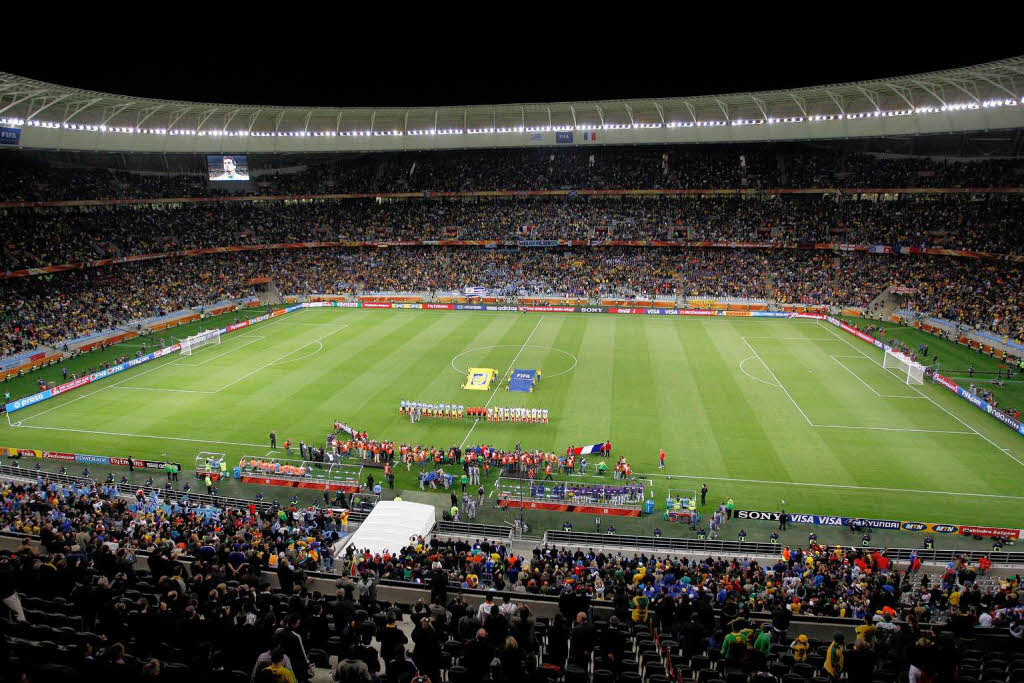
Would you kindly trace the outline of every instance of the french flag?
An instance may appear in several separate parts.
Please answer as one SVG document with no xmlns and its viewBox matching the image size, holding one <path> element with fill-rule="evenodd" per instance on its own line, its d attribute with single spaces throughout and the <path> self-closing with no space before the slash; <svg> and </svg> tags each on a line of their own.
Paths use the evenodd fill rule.
<svg viewBox="0 0 1024 683">
<path fill-rule="evenodd" d="M 598 453 L 602 452 L 603 443 L 598 443 L 596 444 L 573 448 L 573 453 L 576 455 L 582 455 L 589 454 Z"/>
</svg>

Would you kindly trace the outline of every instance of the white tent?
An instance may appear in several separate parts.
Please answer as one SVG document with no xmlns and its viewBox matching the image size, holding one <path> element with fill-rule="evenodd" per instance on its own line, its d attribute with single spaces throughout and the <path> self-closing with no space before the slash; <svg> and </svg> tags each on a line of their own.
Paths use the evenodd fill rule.
<svg viewBox="0 0 1024 683">
<path fill-rule="evenodd" d="M 339 555 L 347 546 L 352 545 L 358 550 L 368 549 L 372 553 L 382 552 L 386 549 L 395 552 L 401 548 L 410 544 L 410 538 L 417 536 L 428 537 L 435 522 L 435 508 L 431 505 L 409 502 L 382 501 L 377 503 L 369 515 L 352 535 L 338 550 Z"/>
</svg>

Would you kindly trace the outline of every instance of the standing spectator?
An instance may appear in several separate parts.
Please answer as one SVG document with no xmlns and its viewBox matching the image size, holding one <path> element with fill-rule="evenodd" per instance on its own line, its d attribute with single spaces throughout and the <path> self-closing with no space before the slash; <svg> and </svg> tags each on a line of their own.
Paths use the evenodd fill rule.
<svg viewBox="0 0 1024 683">
<path fill-rule="evenodd" d="M 385 671 L 390 675 L 395 661 L 403 657 L 408 638 L 396 625 L 396 618 L 393 611 L 389 611 L 384 628 L 378 633 L 377 638 L 380 644 L 380 654 L 385 664 Z"/>
<path fill-rule="evenodd" d="M 775 643 L 784 643 L 787 636 L 787 632 L 791 622 L 791 613 L 783 604 L 778 604 L 772 612 L 772 626 Z"/>
<path fill-rule="evenodd" d="M 591 652 L 597 643 L 598 634 L 595 625 L 588 620 L 585 612 L 579 612 L 576 617 L 571 636 L 571 654 L 574 663 L 584 666 L 589 662 Z"/>
<path fill-rule="evenodd" d="M 834 634 L 832 643 L 828 647 L 826 653 L 824 667 L 829 676 L 830 680 L 835 681 L 839 679 L 845 670 L 845 636 L 838 632 Z"/>
<path fill-rule="evenodd" d="M 15 622 L 27 622 L 16 588 L 16 575 L 18 571 L 18 557 L 13 555 L 5 554 L 0 557 L 0 600 L 11 612 Z"/>
<path fill-rule="evenodd" d="M 730 624 L 730 633 L 726 635 L 722 642 L 721 649 L 722 658 L 726 665 L 735 669 L 741 665 L 746 653 L 747 643 L 742 631 L 741 619 L 734 619 Z"/>
<path fill-rule="evenodd" d="M 792 653 L 795 662 L 805 662 L 807 658 L 809 647 L 809 640 L 807 636 L 803 634 L 794 639 L 790 645 L 790 649 Z"/>
<path fill-rule="evenodd" d="M 412 634 L 412 639 L 415 644 L 413 659 L 420 673 L 429 677 L 433 681 L 440 681 L 441 639 L 429 618 L 423 617 L 418 623 Z"/>
<path fill-rule="evenodd" d="M 877 659 L 877 656 L 867 641 L 863 639 L 857 639 L 853 648 L 846 657 L 845 668 L 850 683 L 871 683 Z"/>
<path fill-rule="evenodd" d="M 499 653 L 498 657 L 501 664 L 501 673 L 498 681 L 507 682 L 520 681 L 523 674 L 523 653 L 514 637 L 509 636 L 504 640 L 504 645 Z"/>
<path fill-rule="evenodd" d="M 311 674 L 311 668 L 299 629 L 301 625 L 301 617 L 297 614 L 293 614 L 286 617 L 282 627 L 275 632 L 275 636 L 280 644 L 284 654 L 287 654 L 293 666 L 295 680 L 299 683 L 310 680 Z"/>
<path fill-rule="evenodd" d="M 495 651 L 488 638 L 487 632 L 482 628 L 477 630 L 475 638 L 466 643 L 463 660 L 463 665 L 467 668 L 467 680 L 476 681 L 485 680 L 488 676 L 490 664 L 495 655 Z"/>
</svg>

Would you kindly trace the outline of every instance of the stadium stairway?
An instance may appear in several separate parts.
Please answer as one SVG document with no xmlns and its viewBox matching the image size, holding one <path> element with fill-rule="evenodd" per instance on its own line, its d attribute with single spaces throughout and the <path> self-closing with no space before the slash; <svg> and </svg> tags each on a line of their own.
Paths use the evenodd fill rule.
<svg viewBox="0 0 1024 683">
<path fill-rule="evenodd" d="M 872 318 L 886 321 L 890 320 L 893 313 L 898 309 L 900 304 L 899 297 L 890 291 L 891 288 L 887 287 L 870 302 L 865 309 L 865 315 Z"/>
</svg>

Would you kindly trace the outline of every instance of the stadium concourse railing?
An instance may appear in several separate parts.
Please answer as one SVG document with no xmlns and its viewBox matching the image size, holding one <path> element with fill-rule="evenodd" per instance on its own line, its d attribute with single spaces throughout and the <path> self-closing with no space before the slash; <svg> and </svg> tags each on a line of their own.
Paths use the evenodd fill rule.
<svg viewBox="0 0 1024 683">
<path fill-rule="evenodd" d="M 274 502 L 212 495 L 195 492 L 184 493 L 180 491 L 168 490 L 160 487 L 129 484 L 125 490 L 119 490 L 121 497 L 134 498 L 135 493 L 141 489 L 147 496 L 153 493 L 171 502 L 179 502 L 187 496 L 189 503 L 197 503 L 200 507 L 209 506 L 217 508 L 225 507 L 246 509 L 252 504 L 262 511 L 273 510 L 275 506 Z M 7 465 L 0 465 L 0 477 L 34 483 L 42 477 L 43 481 L 82 485 L 103 484 L 104 482 L 93 478 L 29 469 Z M 361 523 L 369 515 L 370 509 L 352 509 L 348 516 L 351 523 Z"/>
<path fill-rule="evenodd" d="M 457 536 L 467 538 L 502 540 L 512 540 L 513 527 L 502 525 L 483 524 L 460 522 L 440 521 L 435 524 L 432 534 L 437 535 Z"/>
<path fill-rule="evenodd" d="M 738 556 L 765 556 L 778 557 L 784 544 L 644 536 L 617 535 L 556 531 L 546 531 L 543 542 L 552 545 L 656 552 L 664 553 L 711 554 Z M 996 566 L 1024 566 L 1024 552 L 986 551 L 931 549 L 915 549 L 922 562 L 947 563 L 963 556 L 975 561 L 986 555 Z M 883 550 L 892 561 L 907 561 L 915 550 L 907 548 L 889 548 L 869 546 L 861 548 L 870 551 Z"/>
</svg>

